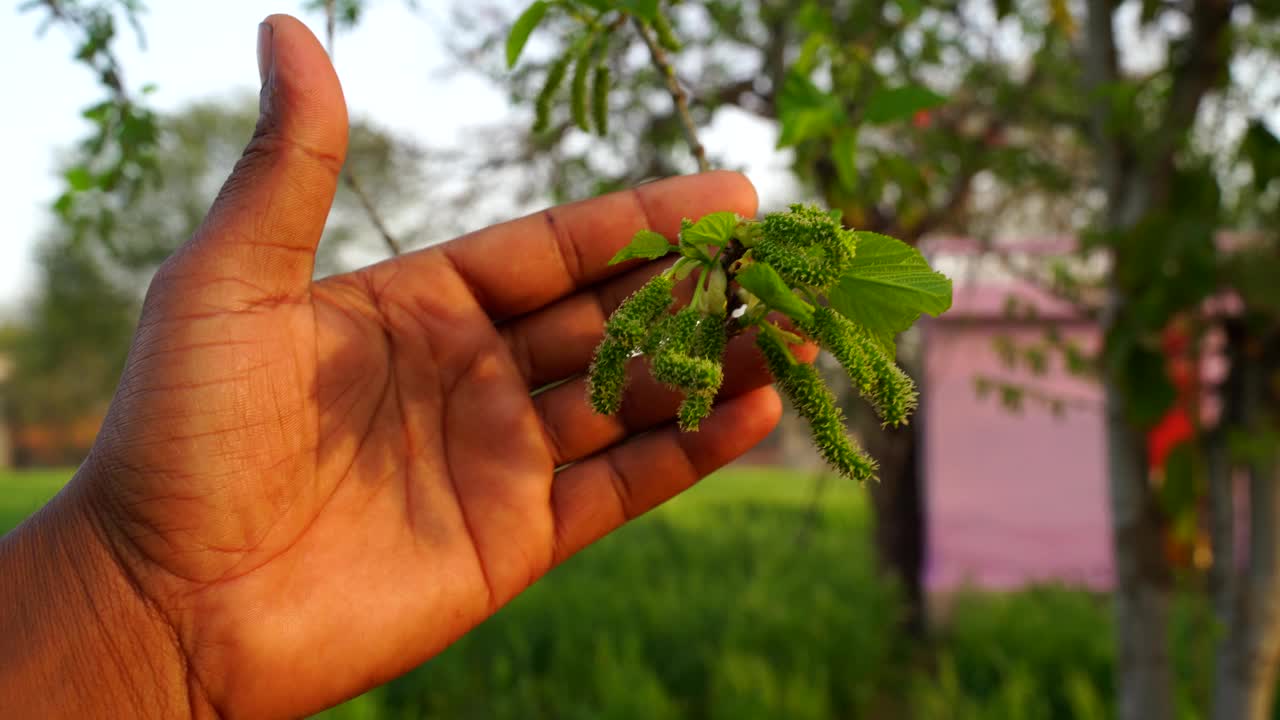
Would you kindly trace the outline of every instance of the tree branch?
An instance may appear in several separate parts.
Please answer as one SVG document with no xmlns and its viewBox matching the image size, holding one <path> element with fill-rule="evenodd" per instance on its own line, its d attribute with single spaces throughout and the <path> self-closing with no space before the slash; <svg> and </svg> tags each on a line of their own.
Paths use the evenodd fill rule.
<svg viewBox="0 0 1280 720">
<path fill-rule="evenodd" d="M 343 169 L 343 180 L 356 197 L 373 225 L 378 232 L 391 255 L 396 257 L 402 253 L 402 245 L 390 231 L 373 202 L 349 166 Z M 332 61 L 335 56 L 336 18 L 336 0 L 326 0 L 325 5 L 327 51 Z"/>
<path fill-rule="evenodd" d="M 336 0 L 325 0 L 325 6 L 326 28 L 326 48 L 332 62 L 335 56 L 336 16 Z"/>
<path fill-rule="evenodd" d="M 1161 124 L 1153 140 L 1147 147 L 1149 161 L 1146 168 L 1157 187 L 1152 198 L 1163 197 L 1167 188 L 1177 147 L 1187 135 L 1197 116 L 1200 105 L 1205 95 L 1218 85 L 1225 72 L 1228 60 L 1225 39 L 1233 6 L 1231 0 L 1196 0 L 1189 9 L 1191 32 L 1179 62 L 1175 64 L 1173 83 Z"/>
<path fill-rule="evenodd" d="M 653 63 L 662 75 L 673 101 L 687 140 L 700 172 L 708 172 L 711 168 L 706 156 L 705 149 L 698 137 L 697 128 L 689 111 L 687 94 L 676 76 L 675 71 L 666 53 L 656 40 L 651 31 L 640 19 L 634 18 L 632 23 L 650 51 Z"/>
<path fill-rule="evenodd" d="M 361 185 L 356 176 L 348 169 L 343 175 L 345 182 L 355 195 L 372 223 L 381 236 L 390 253 L 395 257 L 403 252 L 400 243 L 388 229 L 370 198 Z"/>
</svg>

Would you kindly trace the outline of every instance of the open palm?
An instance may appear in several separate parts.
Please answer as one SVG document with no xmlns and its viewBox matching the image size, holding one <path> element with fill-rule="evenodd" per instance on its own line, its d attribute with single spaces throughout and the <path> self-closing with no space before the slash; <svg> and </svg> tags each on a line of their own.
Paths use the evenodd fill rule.
<svg viewBox="0 0 1280 720">
<path fill-rule="evenodd" d="M 164 266 L 151 287 L 127 370 L 98 443 L 77 482 L 86 484 L 122 569 L 172 630 L 194 703 L 228 716 L 296 716 L 330 705 L 405 671 L 435 654 L 569 555 L 745 451 L 774 426 L 779 406 L 748 343 L 731 344 L 724 401 L 700 433 L 680 434 L 670 422 L 679 398 L 636 371 L 622 417 L 594 416 L 581 378 L 608 312 L 654 270 L 640 267 L 619 274 L 606 260 L 642 227 L 673 235 L 681 218 L 723 209 L 754 214 L 754 193 L 739 175 L 712 174 L 664 182 L 534 215 L 350 274 L 311 282 L 313 257 L 345 153 L 346 119 L 341 90 L 321 47 L 299 22 L 279 15 L 270 19 L 263 122 L 198 235 Z"/>
</svg>

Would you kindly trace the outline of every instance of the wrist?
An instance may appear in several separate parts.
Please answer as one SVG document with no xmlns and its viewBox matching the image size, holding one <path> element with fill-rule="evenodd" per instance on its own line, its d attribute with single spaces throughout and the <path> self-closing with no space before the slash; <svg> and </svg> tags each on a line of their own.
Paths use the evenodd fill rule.
<svg viewBox="0 0 1280 720">
<path fill-rule="evenodd" d="M 114 551 L 108 528 L 91 500 L 84 477 L 77 477 L 47 506 L 0 541 L 0 609 L 0 708 L 23 717 L 113 716 L 118 717 L 185 717 L 199 714 L 199 699 L 189 684 L 185 660 L 169 623 L 136 585 Z"/>
</svg>

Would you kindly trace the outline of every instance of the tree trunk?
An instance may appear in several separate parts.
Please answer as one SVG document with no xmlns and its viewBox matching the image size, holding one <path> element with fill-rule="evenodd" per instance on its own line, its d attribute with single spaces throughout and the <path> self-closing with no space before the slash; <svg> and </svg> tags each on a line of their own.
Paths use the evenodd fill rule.
<svg viewBox="0 0 1280 720">
<path fill-rule="evenodd" d="M 1107 435 L 1116 585 L 1114 592 L 1115 629 L 1118 646 L 1117 667 L 1118 717 L 1122 720 L 1168 720 L 1173 718 L 1173 678 L 1170 660 L 1168 629 L 1171 599 L 1169 573 L 1162 545 L 1162 525 L 1156 499 L 1149 485 L 1142 436 L 1130 425 L 1119 388 L 1109 387 L 1107 393 Z"/>
<path fill-rule="evenodd" d="M 1261 720 L 1272 717 L 1278 654 L 1280 650 L 1280 576 L 1277 572 L 1277 523 L 1280 519 L 1280 494 L 1277 487 L 1276 469 L 1273 462 L 1267 472 L 1251 471 L 1249 482 L 1249 557 L 1246 581 L 1240 585 L 1222 648 L 1218 654 L 1219 665 L 1216 671 L 1213 716 L 1216 720 Z"/>
<path fill-rule="evenodd" d="M 860 400 L 857 391 L 846 383 L 841 394 L 841 403 L 853 430 L 880 467 L 879 480 L 868 485 L 874 511 L 874 549 L 879 571 L 897 585 L 904 604 L 901 629 L 916 639 L 923 639 L 927 633 L 927 613 L 923 583 L 926 534 L 926 518 L 924 510 L 924 487 L 919 456 L 924 419 L 919 411 L 908 426 L 885 429 L 872 409 Z M 919 377 L 920 373 L 912 372 L 913 377 Z"/>
<path fill-rule="evenodd" d="M 1215 547 L 1214 570 L 1215 611 L 1225 632 L 1216 654 L 1213 718 L 1217 720 L 1260 720 L 1271 717 L 1274 701 L 1277 664 L 1280 659 L 1280 486 L 1280 463 L 1273 449 L 1268 455 L 1251 458 L 1248 469 L 1248 490 L 1247 563 L 1240 564 L 1231 551 L 1234 538 L 1234 496 L 1220 487 L 1214 492 L 1215 506 L 1212 517 L 1220 527 L 1214 527 L 1215 544 L 1221 536 L 1222 549 Z M 1227 334 L 1232 370 L 1224 392 L 1224 424 L 1256 433 L 1265 426 L 1261 406 L 1273 411 L 1275 403 L 1265 385 L 1265 370 L 1270 365 L 1243 352 L 1244 336 L 1238 329 Z M 1232 487 L 1229 468 L 1226 477 L 1211 477 L 1215 483 Z M 1230 502 L 1228 509 L 1217 507 Z"/>
<path fill-rule="evenodd" d="M 923 639 L 927 631 L 927 615 L 923 582 L 926 520 L 924 510 L 923 484 L 918 461 L 918 424 L 896 428 L 877 428 L 863 437 L 868 447 L 880 463 L 880 482 L 870 483 L 870 494 L 875 511 L 874 530 L 875 551 L 879 569 L 899 587 L 904 604 L 903 629 L 916 639 Z"/>
</svg>

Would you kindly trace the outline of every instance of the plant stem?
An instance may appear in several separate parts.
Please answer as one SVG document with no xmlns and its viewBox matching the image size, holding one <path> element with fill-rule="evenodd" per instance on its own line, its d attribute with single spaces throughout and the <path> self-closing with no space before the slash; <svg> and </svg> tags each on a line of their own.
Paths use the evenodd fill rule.
<svg viewBox="0 0 1280 720">
<path fill-rule="evenodd" d="M 697 163 L 699 172 L 709 172 L 711 168 L 706 156 L 705 149 L 698 137 L 696 126 L 689 111 L 687 94 L 679 82 L 674 69 L 665 51 L 658 43 L 651 30 L 638 18 L 633 18 L 633 24 L 650 51 L 653 63 L 662 75 L 668 90 L 674 102 L 677 116 L 681 123 L 692 153 Z"/>
</svg>

